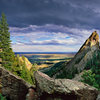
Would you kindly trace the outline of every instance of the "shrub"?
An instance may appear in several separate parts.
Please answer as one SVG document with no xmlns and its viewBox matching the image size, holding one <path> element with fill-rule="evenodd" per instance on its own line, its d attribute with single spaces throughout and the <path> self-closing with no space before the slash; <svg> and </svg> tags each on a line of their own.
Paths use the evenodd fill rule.
<svg viewBox="0 0 100 100">
<path fill-rule="evenodd" d="M 0 100 L 8 100 L 3 96 L 2 96 L 1 92 L 0 94 Z"/>
<path fill-rule="evenodd" d="M 100 50 L 99 50 L 95 52 L 92 59 L 89 61 L 88 62 L 86 65 L 86 69 L 91 69 L 88 71 L 84 71 L 84 74 L 82 76 L 83 80 L 80 80 L 83 82 L 95 87 L 100 90 Z"/>
</svg>

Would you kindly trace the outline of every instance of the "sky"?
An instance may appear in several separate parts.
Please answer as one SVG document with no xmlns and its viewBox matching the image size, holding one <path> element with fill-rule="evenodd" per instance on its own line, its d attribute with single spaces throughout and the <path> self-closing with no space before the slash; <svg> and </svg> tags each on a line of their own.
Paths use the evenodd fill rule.
<svg viewBox="0 0 100 100">
<path fill-rule="evenodd" d="M 11 33 L 12 47 L 15 53 L 16 52 L 77 52 L 81 46 L 85 41 L 91 34 L 91 33 L 96 30 L 99 34 L 100 32 L 100 0 L 0 0 L 0 17 L 2 12 L 4 12 L 7 17 L 7 21 L 9 25 L 9 32 Z"/>
</svg>

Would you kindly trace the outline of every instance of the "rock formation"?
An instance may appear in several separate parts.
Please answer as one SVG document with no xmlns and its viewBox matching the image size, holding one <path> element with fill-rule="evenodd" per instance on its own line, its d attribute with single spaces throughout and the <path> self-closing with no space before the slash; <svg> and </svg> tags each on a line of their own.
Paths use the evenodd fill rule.
<svg viewBox="0 0 100 100">
<path fill-rule="evenodd" d="M 72 69 L 73 71 L 73 68 L 78 70 L 78 72 L 82 72 L 80 71 L 84 70 L 85 67 L 87 63 L 91 58 L 92 60 L 93 54 L 94 56 L 95 51 L 99 49 L 99 36 L 95 30 L 92 34 L 86 41 L 77 53 L 71 61 L 64 66 L 63 65 L 63 70 L 61 70 L 55 73 L 53 76 L 55 78 L 61 74 L 62 74 L 64 70 L 65 71 L 68 72 L 66 71 L 71 72 Z"/>
<path fill-rule="evenodd" d="M 38 71 L 36 73 L 35 71 L 36 87 L 36 88 L 38 92 L 38 96 L 39 100 L 96 100 L 98 93 L 98 91 L 94 88 L 89 86 L 89 85 L 79 82 L 67 79 L 55 79 L 51 78 L 45 74 L 42 73 Z"/>
<path fill-rule="evenodd" d="M 1 67 L 0 68 L 0 93 L 2 93 L 2 95 L 6 96 L 8 100 L 25 100 L 27 92 L 28 92 L 28 88 L 31 86 L 25 82 L 25 81 L 18 77 L 12 74 L 8 71 L 5 69 Z"/>
<path fill-rule="evenodd" d="M 99 36 L 96 31 L 94 31 L 89 38 L 88 38 L 80 49 L 78 53 L 79 53 L 84 50 L 88 48 L 93 46 L 97 46 L 98 49 L 99 45 Z"/>
<path fill-rule="evenodd" d="M 26 67 L 29 71 L 32 67 L 32 65 L 30 61 L 25 57 L 23 58 L 24 57 L 19 57 L 20 62 L 24 64 L 25 64 Z"/>
</svg>

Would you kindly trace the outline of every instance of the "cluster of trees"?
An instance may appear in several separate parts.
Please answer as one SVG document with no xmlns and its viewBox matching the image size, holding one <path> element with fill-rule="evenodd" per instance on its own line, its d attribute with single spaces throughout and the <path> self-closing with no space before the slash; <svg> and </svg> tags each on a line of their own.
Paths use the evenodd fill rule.
<svg viewBox="0 0 100 100">
<path fill-rule="evenodd" d="M 2 13 L 0 20 L 0 48 L 2 52 L 0 52 L 0 57 L 2 60 L 2 67 L 4 67 L 13 73 L 19 76 L 25 80 L 26 81 L 32 84 L 34 84 L 33 70 L 34 71 L 37 69 L 33 66 L 30 72 L 26 67 L 25 63 L 20 62 L 19 55 L 17 56 L 16 57 L 11 47 L 11 43 L 10 36 L 9 28 L 7 22 L 6 17 L 4 13 Z M 24 60 L 24 55 L 23 58 Z"/>
<path fill-rule="evenodd" d="M 83 80 L 81 81 L 84 82 L 90 85 L 95 87 L 100 90 L 100 50 L 97 50 L 94 54 L 92 59 L 89 61 L 88 62 L 86 65 L 86 71 L 84 71 L 84 74 L 82 76 Z"/>
<path fill-rule="evenodd" d="M 30 70 L 27 69 L 25 62 L 25 58 L 23 55 L 22 58 L 23 61 L 20 60 L 20 56 L 18 55 L 17 55 L 14 60 L 13 63 L 12 67 L 13 66 L 11 69 L 11 70 L 14 74 L 19 76 L 25 80 L 26 81 L 32 84 L 35 84 L 35 81 L 33 76 L 33 72 L 37 70 L 36 66 L 34 64 Z"/>
<path fill-rule="evenodd" d="M 60 79 L 59 78 L 61 79 L 66 78 L 71 79 L 75 77 L 75 74 L 78 74 L 78 72 L 77 68 L 72 67 L 72 69 L 70 70 L 65 70 L 65 69 L 64 65 L 65 67 L 67 63 L 67 61 L 61 61 L 63 62 L 59 62 L 55 64 L 48 70 L 44 70 L 43 72 L 51 77 L 54 77 L 52 76 L 56 74 L 56 72 L 62 71 L 63 72 L 57 75 L 56 76 L 56 78 Z"/>
</svg>

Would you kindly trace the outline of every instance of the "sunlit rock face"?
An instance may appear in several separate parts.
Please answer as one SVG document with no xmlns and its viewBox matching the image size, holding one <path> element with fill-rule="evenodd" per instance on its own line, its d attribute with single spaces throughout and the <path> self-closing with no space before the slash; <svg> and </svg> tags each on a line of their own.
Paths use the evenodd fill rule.
<svg viewBox="0 0 100 100">
<path fill-rule="evenodd" d="M 80 49 L 79 52 L 80 52 L 89 47 L 96 46 L 97 46 L 98 49 L 99 45 L 99 36 L 96 31 L 94 31 L 89 38 L 88 38 Z"/>
<path fill-rule="evenodd" d="M 22 57 L 17 58 L 19 59 L 19 60 L 23 65 L 24 63 L 26 67 L 29 71 L 32 67 L 32 65 L 30 61 L 25 57 L 24 58 Z"/>
<path fill-rule="evenodd" d="M 67 79 L 55 79 L 51 78 L 45 74 L 42 73 L 38 71 L 36 73 L 35 71 L 36 87 L 36 88 L 38 92 L 38 96 L 39 100 L 96 100 L 98 93 L 98 91 L 94 88 L 86 84 L 80 82 Z"/>
</svg>

